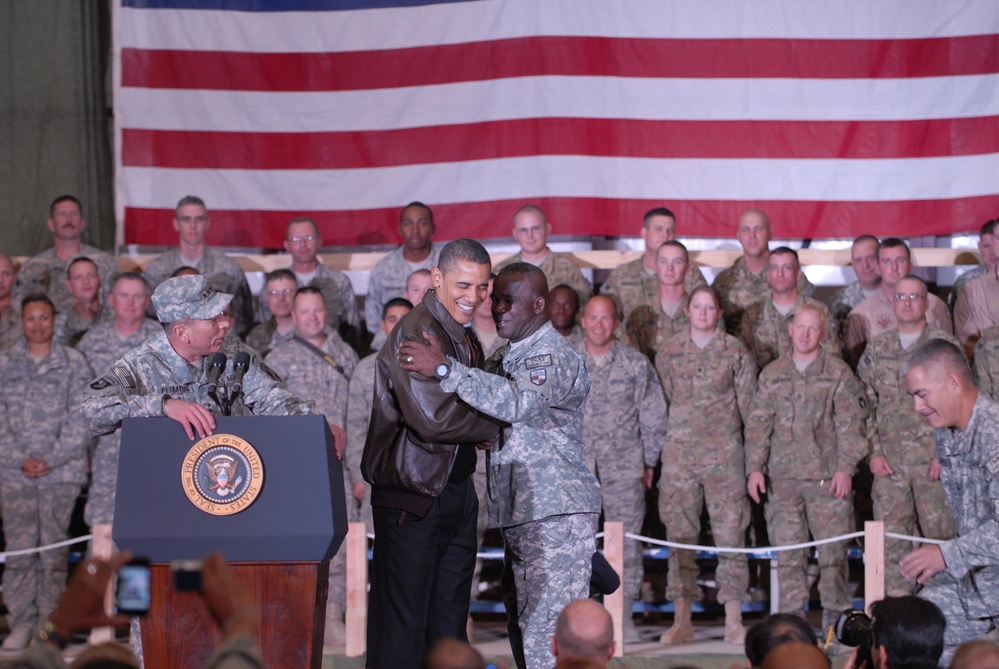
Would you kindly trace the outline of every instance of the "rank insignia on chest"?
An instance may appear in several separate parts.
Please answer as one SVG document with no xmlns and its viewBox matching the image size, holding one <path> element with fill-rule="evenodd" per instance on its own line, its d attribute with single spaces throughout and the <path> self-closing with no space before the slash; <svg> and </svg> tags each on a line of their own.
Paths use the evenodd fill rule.
<svg viewBox="0 0 999 669">
<path fill-rule="evenodd" d="M 547 373 L 546 369 L 535 369 L 530 371 L 530 379 L 533 384 L 539 386 L 543 385 L 547 379 Z"/>
</svg>

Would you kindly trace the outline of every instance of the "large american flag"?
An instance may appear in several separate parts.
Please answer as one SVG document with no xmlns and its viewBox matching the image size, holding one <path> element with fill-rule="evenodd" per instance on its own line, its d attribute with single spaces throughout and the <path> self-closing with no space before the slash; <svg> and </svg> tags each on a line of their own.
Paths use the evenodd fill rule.
<svg viewBox="0 0 999 669">
<path fill-rule="evenodd" d="M 312 215 L 329 245 L 394 243 L 399 207 L 416 198 L 433 206 L 441 240 L 461 236 L 492 238 L 508 235 L 513 211 L 528 201 L 545 207 L 558 234 L 635 235 L 646 209 L 665 204 L 677 211 L 685 236 L 731 236 L 738 213 L 753 205 L 769 211 L 778 237 L 851 237 L 862 232 L 910 236 L 971 230 L 999 213 L 999 16 L 995 0 L 484 0 L 121 0 L 114 13 L 117 210 L 126 244 L 173 244 L 172 207 L 184 194 L 202 195 L 212 214 L 211 244 L 276 248 L 292 215 Z"/>
</svg>

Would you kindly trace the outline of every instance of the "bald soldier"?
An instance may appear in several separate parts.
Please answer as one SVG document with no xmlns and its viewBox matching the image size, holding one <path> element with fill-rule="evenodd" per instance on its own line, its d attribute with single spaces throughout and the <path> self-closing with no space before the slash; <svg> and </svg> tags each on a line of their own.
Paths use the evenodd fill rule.
<svg viewBox="0 0 999 669">
<path fill-rule="evenodd" d="M 663 243 L 676 240 L 677 221 L 673 211 L 664 207 L 657 207 L 648 211 L 643 218 L 643 224 L 640 235 L 645 245 L 644 253 L 639 258 L 614 268 L 601 288 L 601 293 L 614 296 L 620 301 L 625 324 L 635 309 L 644 304 L 655 308 L 659 303 L 660 284 L 657 268 L 657 251 Z M 684 278 L 684 290 L 687 294 L 695 287 L 706 283 L 701 270 L 691 262 Z"/>
<path fill-rule="evenodd" d="M 551 232 L 551 225 L 544 211 L 536 205 L 529 204 L 520 208 L 513 216 L 513 237 L 520 247 L 521 251 L 496 266 L 496 271 L 517 262 L 526 262 L 535 266 L 542 270 L 550 287 L 566 284 L 577 292 L 580 302 L 584 305 L 592 293 L 592 287 L 582 274 L 578 266 L 566 255 L 554 252 L 547 246 L 547 239 Z"/>
<path fill-rule="evenodd" d="M 769 217 L 759 209 L 750 209 L 740 217 L 737 229 L 737 238 L 743 250 L 743 255 L 729 268 L 723 271 L 717 276 L 712 284 L 721 297 L 726 328 L 730 335 L 738 335 L 743 311 L 753 303 L 765 297 L 770 290 L 766 280 L 766 271 L 769 265 L 769 243 L 773 237 Z M 814 288 L 802 272 L 798 280 L 798 289 L 801 294 L 810 297 L 814 292 Z"/>
<path fill-rule="evenodd" d="M 880 335 L 868 344 L 858 364 L 857 374 L 866 387 L 873 417 L 868 421 L 868 439 L 872 448 L 869 468 L 874 476 L 872 492 L 875 519 L 884 521 L 886 531 L 913 536 L 919 530 L 922 536 L 934 539 L 950 539 L 954 533 L 954 523 L 940 479 L 940 465 L 936 457 L 932 430 L 914 409 L 905 389 L 905 379 L 901 371 L 905 355 L 925 342 L 938 337 L 958 344 L 952 335 L 927 323 L 926 316 L 928 287 L 920 278 L 909 275 L 897 282 L 893 309 L 899 328 Z M 908 541 L 885 539 L 885 589 L 889 596 L 911 595 L 912 585 L 901 574 L 900 560 L 911 545 Z"/>
<path fill-rule="evenodd" d="M 591 599 L 581 599 L 570 602 L 560 613 L 556 622 L 555 634 L 551 638 L 552 652 L 556 661 L 560 663 L 565 660 L 579 658 L 591 660 L 603 667 L 613 657 L 616 647 L 614 639 L 611 616 L 601 604 Z"/>
<path fill-rule="evenodd" d="M 591 388 L 583 419 L 584 453 L 587 465 L 600 479 L 604 521 L 622 521 L 627 533 L 640 534 L 645 516 L 645 492 L 652 488 L 653 469 L 659 461 L 662 445 L 666 437 L 666 405 L 658 375 L 646 357 L 615 339 L 614 333 L 619 323 L 617 307 L 609 296 L 597 295 L 586 304 L 582 321 L 586 339 L 575 347 L 582 354 L 591 377 Z M 625 622 L 625 641 L 640 641 L 631 616 L 634 602 L 639 599 L 644 568 L 639 541 L 628 539 L 625 544 L 624 602 Z"/>
</svg>

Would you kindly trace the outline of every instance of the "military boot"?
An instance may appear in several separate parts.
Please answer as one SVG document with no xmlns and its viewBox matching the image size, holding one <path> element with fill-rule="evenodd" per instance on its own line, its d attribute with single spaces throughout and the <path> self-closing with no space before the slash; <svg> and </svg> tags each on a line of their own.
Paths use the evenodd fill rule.
<svg viewBox="0 0 999 669">
<path fill-rule="evenodd" d="M 344 646 L 346 641 L 346 631 L 341 608 L 338 604 L 328 603 L 327 617 L 326 618 L 324 645 Z"/>
<path fill-rule="evenodd" d="M 670 628 L 662 634 L 660 639 L 661 643 L 669 645 L 676 645 L 688 642 L 694 640 L 694 633 L 691 621 L 691 600 L 687 598 L 677 598 L 674 602 L 675 613 L 674 614 L 674 621 Z"/>
<path fill-rule="evenodd" d="M 742 623 L 741 606 L 741 602 L 737 600 L 729 601 L 724 604 L 725 612 L 725 628 L 724 639 L 725 643 L 741 645 L 745 642 L 746 630 Z"/>
</svg>

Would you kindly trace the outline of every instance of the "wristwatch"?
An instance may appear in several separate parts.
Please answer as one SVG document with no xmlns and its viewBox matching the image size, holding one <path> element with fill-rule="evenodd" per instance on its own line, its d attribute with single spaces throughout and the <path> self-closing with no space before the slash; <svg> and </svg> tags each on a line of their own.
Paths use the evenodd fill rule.
<svg viewBox="0 0 999 669">
<path fill-rule="evenodd" d="M 449 377 L 451 371 L 451 367 L 450 362 L 446 361 L 440 363 L 435 367 L 434 372 L 435 377 L 439 380 L 443 380 Z"/>
</svg>

